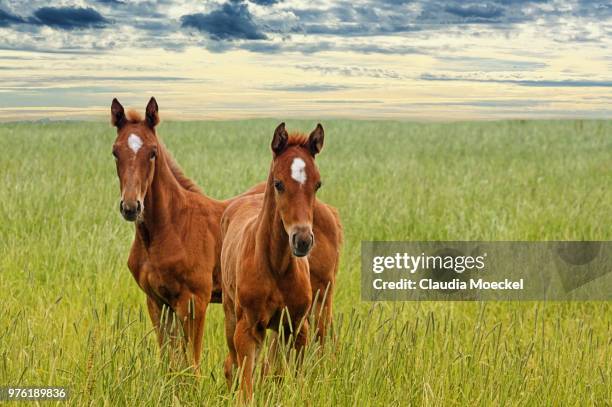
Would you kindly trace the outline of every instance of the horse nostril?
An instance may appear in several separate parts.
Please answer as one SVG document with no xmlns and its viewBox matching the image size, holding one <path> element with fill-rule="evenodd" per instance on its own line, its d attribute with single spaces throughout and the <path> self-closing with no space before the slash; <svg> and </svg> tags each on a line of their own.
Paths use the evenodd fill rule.
<svg viewBox="0 0 612 407">
<path fill-rule="evenodd" d="M 293 233 L 291 237 L 292 246 L 295 247 L 297 246 L 297 241 L 296 243 L 297 238 L 297 234 L 295 233 Z"/>
<path fill-rule="evenodd" d="M 141 203 L 138 199 L 137 204 L 137 212 L 140 212 L 142 207 Z"/>
<path fill-rule="evenodd" d="M 303 252 L 303 253 L 309 250 L 311 246 L 311 240 L 301 238 L 303 239 L 298 239 L 297 244 L 295 247 L 301 252 Z"/>
<path fill-rule="evenodd" d="M 120 200 L 120 202 L 119 207 L 121 212 L 123 212 L 124 208 L 124 204 L 123 200 Z"/>
</svg>

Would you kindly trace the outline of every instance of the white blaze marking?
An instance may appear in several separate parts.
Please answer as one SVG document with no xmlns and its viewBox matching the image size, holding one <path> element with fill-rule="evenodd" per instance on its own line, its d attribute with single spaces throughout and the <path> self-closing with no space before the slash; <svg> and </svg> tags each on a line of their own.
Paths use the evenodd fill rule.
<svg viewBox="0 0 612 407">
<path fill-rule="evenodd" d="M 291 177 L 298 182 L 303 185 L 306 181 L 307 177 L 305 169 L 306 163 L 300 158 L 294 158 L 294 159 L 291 165 Z"/>
<path fill-rule="evenodd" d="M 128 138 L 128 145 L 131 150 L 136 154 L 139 150 L 142 147 L 143 143 L 141 139 L 138 135 L 134 134 L 130 134 Z"/>
</svg>

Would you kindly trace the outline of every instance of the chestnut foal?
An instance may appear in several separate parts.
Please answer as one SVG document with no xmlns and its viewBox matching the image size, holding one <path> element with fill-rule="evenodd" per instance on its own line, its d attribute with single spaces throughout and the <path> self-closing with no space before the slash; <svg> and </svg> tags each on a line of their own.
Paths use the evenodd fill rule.
<svg viewBox="0 0 612 407">
<path fill-rule="evenodd" d="M 256 359 L 265 338 L 266 328 L 278 331 L 280 322 L 284 324 L 287 332 L 293 331 L 295 348 L 300 351 L 306 343 L 308 335 L 308 321 L 306 317 L 311 305 L 312 297 L 308 256 L 314 244 L 313 217 L 317 191 L 321 184 L 320 177 L 314 158 L 323 146 L 324 132 L 320 123 L 308 138 L 301 135 L 289 136 L 283 122 L 275 130 L 272 142 L 273 158 L 262 202 L 257 196 L 246 196 L 238 199 L 229 205 L 222 218 L 223 245 L 221 259 L 226 338 L 229 350 L 224 367 L 226 377 L 231 387 L 233 370 L 236 365 L 242 370 L 241 388 L 244 396 L 250 399 L 253 393 L 253 372 Z M 283 310 L 287 311 L 289 319 L 281 318 Z"/>
<path fill-rule="evenodd" d="M 199 365 L 206 310 L 212 295 L 215 302 L 220 302 L 220 274 L 219 261 L 221 248 L 220 219 L 228 202 L 217 201 L 203 195 L 194 183 L 185 176 L 157 136 L 155 128 L 159 121 L 158 105 L 152 97 L 147 106 L 144 120 L 136 113 L 131 111 L 126 115 L 121 104 L 114 98 L 111 108 L 112 124 L 118 129 L 113 149 L 121 191 L 120 212 L 127 221 L 135 222 L 136 231 L 129 257 L 128 266 L 140 288 L 146 293 L 148 312 L 156 330 L 160 347 L 168 339 L 176 341 L 176 333 L 182 328 L 182 335 L 187 342 L 182 341 L 182 349 L 191 351 L 194 369 L 199 373 Z"/>
<path fill-rule="evenodd" d="M 333 325 L 333 301 L 335 289 L 335 282 L 338 271 L 340 254 L 343 241 L 343 231 L 338 212 L 334 207 L 323 202 L 316 198 L 313 216 L 313 232 L 316 242 L 308 257 L 313 305 L 312 309 L 313 321 L 316 326 L 316 337 L 323 346 L 329 330 Z M 254 204 L 263 205 L 265 182 L 253 187 L 243 195 L 253 195 L 250 199 Z"/>
</svg>

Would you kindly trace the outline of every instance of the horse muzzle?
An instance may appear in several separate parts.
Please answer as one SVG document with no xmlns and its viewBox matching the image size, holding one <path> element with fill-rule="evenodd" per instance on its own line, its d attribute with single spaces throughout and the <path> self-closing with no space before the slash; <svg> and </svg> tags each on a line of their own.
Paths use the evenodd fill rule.
<svg viewBox="0 0 612 407">
<path fill-rule="evenodd" d="M 296 227 L 291 234 L 290 239 L 290 243 L 293 255 L 297 257 L 303 257 L 309 254 L 314 244 L 314 236 L 310 227 Z"/>
<path fill-rule="evenodd" d="M 142 212 L 142 204 L 140 200 L 130 201 L 126 201 L 120 200 L 120 211 L 124 219 L 128 221 L 132 222 L 138 219 Z"/>
</svg>

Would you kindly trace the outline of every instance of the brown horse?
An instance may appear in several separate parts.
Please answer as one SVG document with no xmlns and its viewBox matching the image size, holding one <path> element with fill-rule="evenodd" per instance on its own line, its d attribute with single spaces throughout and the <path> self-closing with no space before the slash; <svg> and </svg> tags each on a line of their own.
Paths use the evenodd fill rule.
<svg viewBox="0 0 612 407">
<path fill-rule="evenodd" d="M 288 135 L 283 122 L 275 130 L 272 142 L 273 159 L 262 200 L 257 196 L 248 196 L 238 199 L 229 205 L 222 218 L 223 247 L 221 257 L 226 338 L 229 350 L 224 369 L 228 383 L 231 387 L 233 370 L 236 365 L 242 369 L 242 391 L 248 398 L 252 397 L 252 378 L 255 361 L 265 337 L 266 329 L 278 330 L 283 310 L 287 311 L 289 321 L 283 320 L 288 332 L 294 330 L 294 346 L 299 351 L 306 344 L 309 326 L 306 317 L 312 302 L 309 262 L 306 257 L 314 246 L 313 222 L 316 204 L 316 192 L 321 185 L 320 178 L 314 159 L 323 146 L 324 132 L 320 123 L 308 138 L 301 135 Z"/>
<path fill-rule="evenodd" d="M 221 249 L 220 219 L 228 203 L 206 197 L 191 180 L 184 175 L 156 134 L 155 128 L 159 121 L 158 105 L 152 97 L 147 106 L 144 120 L 135 112 L 125 113 L 121 104 L 114 98 L 111 108 L 112 123 L 117 129 L 117 137 L 113 146 L 121 192 L 120 212 L 127 221 L 135 222 L 136 232 L 129 257 L 128 266 L 140 288 L 146 293 L 148 310 L 157 333 L 160 346 L 175 332 L 172 323 L 179 324 L 183 330 L 183 350 L 191 350 L 194 368 L 198 371 L 206 310 L 212 296 L 214 302 L 220 302 L 220 272 L 219 261 Z M 166 309 L 166 313 L 162 319 L 162 309 Z"/>
<path fill-rule="evenodd" d="M 332 326 L 333 318 L 333 301 L 336 276 L 338 272 L 340 253 L 343 241 L 343 231 L 338 212 L 335 208 L 321 201 L 317 198 L 315 202 L 313 221 L 313 232 L 316 238 L 314 247 L 308 257 L 310 272 L 310 279 L 312 290 L 314 324 L 316 325 L 316 335 L 321 344 L 324 344 L 328 331 Z M 250 199 L 254 204 L 263 205 L 264 196 L 265 182 L 253 187 L 243 195 L 253 195 Z"/>
</svg>

